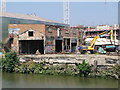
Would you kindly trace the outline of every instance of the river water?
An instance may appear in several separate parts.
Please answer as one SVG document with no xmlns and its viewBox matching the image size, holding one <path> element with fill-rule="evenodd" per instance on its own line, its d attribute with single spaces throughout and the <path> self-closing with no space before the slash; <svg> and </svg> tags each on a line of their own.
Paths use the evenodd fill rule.
<svg viewBox="0 0 120 90">
<path fill-rule="evenodd" d="M 86 78 L 74 76 L 58 76 L 48 75 L 32 74 L 25 74 L 9 73 L 3 73 L 2 76 L 2 87 L 5 88 L 117 88 L 118 86 L 118 80 L 107 78 L 108 79 L 102 78 Z"/>
</svg>

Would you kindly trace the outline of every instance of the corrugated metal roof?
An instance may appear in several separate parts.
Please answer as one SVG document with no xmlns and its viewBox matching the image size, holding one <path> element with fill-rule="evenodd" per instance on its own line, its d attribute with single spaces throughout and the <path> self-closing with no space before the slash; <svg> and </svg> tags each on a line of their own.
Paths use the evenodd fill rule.
<svg viewBox="0 0 120 90">
<path fill-rule="evenodd" d="M 50 19 L 43 18 L 36 16 L 31 15 L 19 14 L 6 12 L 0 12 L 0 17 L 8 17 L 17 18 L 30 20 L 41 21 L 51 23 L 55 23 L 56 25 L 59 24 L 57 25 L 61 24 L 67 26 L 69 25 L 62 23 L 52 20 L 48 20 Z"/>
</svg>

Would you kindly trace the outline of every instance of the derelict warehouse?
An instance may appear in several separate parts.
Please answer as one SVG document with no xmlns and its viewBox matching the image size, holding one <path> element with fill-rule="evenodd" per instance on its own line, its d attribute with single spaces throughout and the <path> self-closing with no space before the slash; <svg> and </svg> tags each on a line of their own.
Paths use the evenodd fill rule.
<svg viewBox="0 0 120 90">
<path fill-rule="evenodd" d="M 55 21 L 42 18 L 35 16 L 18 14 L 8 13 L 2 13 L 0 16 L 0 17 L 2 21 L 2 30 L 3 40 L 7 40 L 5 41 L 10 43 L 7 44 L 7 47 L 14 51 L 15 51 L 20 54 L 32 54 L 41 53 L 39 54 L 54 53 L 71 52 L 76 52 L 76 47 L 77 47 L 80 35 L 80 29 L 74 28 L 73 29 L 69 28 L 69 25 L 62 23 L 57 22 Z"/>
</svg>

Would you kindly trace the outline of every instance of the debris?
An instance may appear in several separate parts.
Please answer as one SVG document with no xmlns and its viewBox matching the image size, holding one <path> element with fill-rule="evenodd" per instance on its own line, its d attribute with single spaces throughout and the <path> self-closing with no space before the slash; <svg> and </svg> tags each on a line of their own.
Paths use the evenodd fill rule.
<svg viewBox="0 0 120 90">
<path fill-rule="evenodd" d="M 40 53 L 38 49 L 35 54 L 38 55 L 42 54 Z"/>
</svg>

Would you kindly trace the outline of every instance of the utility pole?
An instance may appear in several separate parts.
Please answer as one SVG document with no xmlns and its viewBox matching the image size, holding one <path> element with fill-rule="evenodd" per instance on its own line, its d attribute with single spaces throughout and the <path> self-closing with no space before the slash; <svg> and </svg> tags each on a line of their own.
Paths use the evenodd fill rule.
<svg viewBox="0 0 120 90">
<path fill-rule="evenodd" d="M 6 0 L 1 0 L 1 12 L 6 12 Z"/>
<path fill-rule="evenodd" d="M 69 11 L 70 11 L 69 4 L 69 0 L 64 0 L 63 5 L 64 3 L 63 7 L 64 11 L 64 23 L 66 24 L 70 24 L 70 18 L 69 20 L 70 16 Z"/>
</svg>

